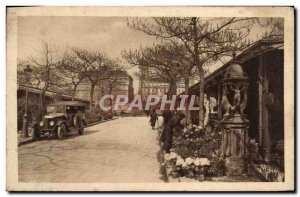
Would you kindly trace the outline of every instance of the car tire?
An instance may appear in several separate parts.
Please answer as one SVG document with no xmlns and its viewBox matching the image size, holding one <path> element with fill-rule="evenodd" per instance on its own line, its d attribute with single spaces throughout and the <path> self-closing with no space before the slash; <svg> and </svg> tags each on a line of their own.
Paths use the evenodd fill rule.
<svg viewBox="0 0 300 197">
<path fill-rule="evenodd" d="M 80 122 L 80 123 L 78 131 L 79 135 L 83 135 L 84 129 L 84 123 L 82 119 Z"/>
<path fill-rule="evenodd" d="M 64 124 L 62 124 L 58 126 L 57 131 L 57 136 L 59 140 L 63 140 L 66 136 L 66 128 Z"/>
</svg>

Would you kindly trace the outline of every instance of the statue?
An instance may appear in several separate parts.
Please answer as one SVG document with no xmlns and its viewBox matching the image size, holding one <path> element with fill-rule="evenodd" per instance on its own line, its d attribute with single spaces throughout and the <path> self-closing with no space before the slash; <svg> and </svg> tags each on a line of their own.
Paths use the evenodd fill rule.
<svg viewBox="0 0 300 197">
<path fill-rule="evenodd" d="M 221 103 L 223 108 L 225 112 L 221 121 L 221 129 L 223 134 L 222 141 L 222 152 L 226 162 L 227 171 L 229 176 L 234 175 L 240 175 L 246 172 L 246 168 L 247 150 L 246 150 L 248 138 L 248 121 L 244 112 L 247 102 L 247 98 L 248 78 L 244 73 L 240 65 L 236 63 L 232 63 L 227 69 L 224 75 L 224 79 L 222 81 L 222 99 Z"/>
<path fill-rule="evenodd" d="M 243 83 L 239 83 L 233 84 L 235 83 L 231 83 L 227 84 L 224 84 L 223 87 L 223 91 L 222 100 L 221 102 L 223 107 L 225 111 L 225 116 L 234 115 L 238 113 L 242 115 L 244 114 L 244 111 L 246 107 L 247 101 L 247 88 L 248 84 Z M 231 105 L 229 101 L 228 102 L 228 97 L 229 91 L 233 91 L 234 92 L 233 101 Z M 241 98 L 241 94 L 243 95 L 243 99 Z"/>
</svg>

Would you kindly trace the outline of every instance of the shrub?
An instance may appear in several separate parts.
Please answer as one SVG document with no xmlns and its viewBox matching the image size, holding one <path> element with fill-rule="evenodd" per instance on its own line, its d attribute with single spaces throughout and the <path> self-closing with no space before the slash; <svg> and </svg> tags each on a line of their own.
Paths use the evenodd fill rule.
<svg viewBox="0 0 300 197">
<path fill-rule="evenodd" d="M 85 114 L 85 118 L 86 124 L 89 124 L 97 122 L 103 120 L 107 120 L 112 118 L 113 116 L 113 114 L 109 112 L 105 112 L 98 109 L 92 109 L 94 110 L 86 111 Z"/>
</svg>

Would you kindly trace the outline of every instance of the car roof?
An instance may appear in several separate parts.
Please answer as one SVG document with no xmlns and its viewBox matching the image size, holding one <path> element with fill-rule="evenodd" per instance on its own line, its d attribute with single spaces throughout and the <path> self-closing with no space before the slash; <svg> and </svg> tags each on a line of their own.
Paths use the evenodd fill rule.
<svg viewBox="0 0 300 197">
<path fill-rule="evenodd" d="M 59 101 L 61 102 L 57 102 L 47 105 L 50 106 L 82 106 L 80 107 L 85 106 L 85 104 L 81 102 L 77 101 Z"/>
</svg>

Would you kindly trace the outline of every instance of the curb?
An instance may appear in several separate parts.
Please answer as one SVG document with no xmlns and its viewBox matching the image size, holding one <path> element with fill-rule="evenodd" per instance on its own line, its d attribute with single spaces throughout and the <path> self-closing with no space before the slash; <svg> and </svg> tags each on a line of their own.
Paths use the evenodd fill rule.
<svg viewBox="0 0 300 197">
<path fill-rule="evenodd" d="M 35 142 L 36 140 L 32 138 L 33 139 L 29 139 L 24 141 L 18 142 L 18 147 L 24 145 Z"/>
<path fill-rule="evenodd" d="M 90 124 L 85 126 L 84 128 L 90 127 L 101 123 L 106 122 L 113 120 L 118 119 L 116 116 L 115 118 L 107 119 L 108 120 L 103 120 L 96 122 Z"/>
</svg>

